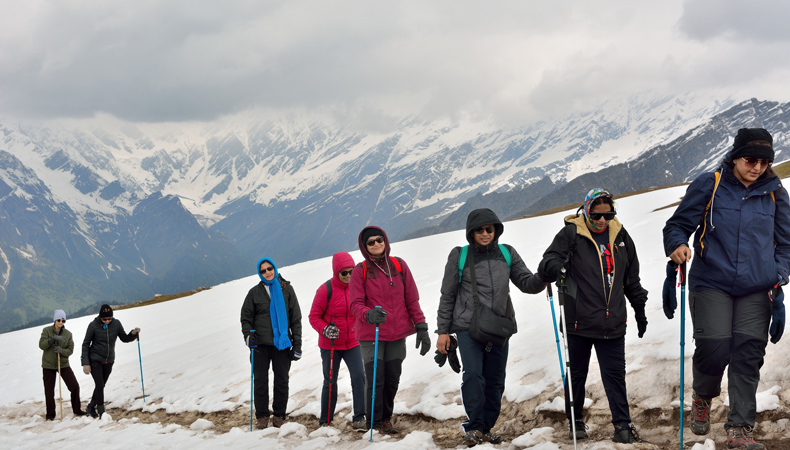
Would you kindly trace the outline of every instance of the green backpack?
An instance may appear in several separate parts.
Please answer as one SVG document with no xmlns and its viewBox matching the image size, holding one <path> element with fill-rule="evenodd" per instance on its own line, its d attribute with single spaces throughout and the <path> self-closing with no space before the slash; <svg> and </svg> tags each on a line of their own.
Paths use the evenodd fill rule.
<svg viewBox="0 0 790 450">
<path fill-rule="evenodd" d="M 469 245 L 465 245 L 467 246 L 462 247 L 459 257 L 458 263 L 459 273 L 458 281 L 461 282 L 462 278 L 462 273 L 466 262 L 468 251 Z M 510 269 L 512 261 L 511 255 L 509 251 L 506 246 L 502 244 L 498 244 L 499 247 Z"/>
</svg>

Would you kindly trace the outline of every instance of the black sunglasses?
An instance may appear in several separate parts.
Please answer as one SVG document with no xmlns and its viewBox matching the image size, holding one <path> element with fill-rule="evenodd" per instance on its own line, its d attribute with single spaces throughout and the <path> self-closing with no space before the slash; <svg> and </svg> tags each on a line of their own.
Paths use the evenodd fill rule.
<svg viewBox="0 0 790 450">
<path fill-rule="evenodd" d="M 611 220 L 615 217 L 616 213 L 617 212 L 606 212 L 600 213 L 594 212 L 590 212 L 589 215 L 591 220 L 596 221 L 600 220 L 603 216 L 603 218 L 608 221 Z"/>
<path fill-rule="evenodd" d="M 55 322 L 59 322 L 66 323 L 66 319 L 56 319 Z"/>
<path fill-rule="evenodd" d="M 339 275 L 343 277 L 345 277 L 351 274 L 353 270 L 354 269 L 350 269 L 348 270 L 343 270 L 339 272 Z"/>
<path fill-rule="evenodd" d="M 760 164 L 761 167 L 766 168 L 770 167 L 772 165 L 772 161 L 771 161 L 764 159 L 757 158 L 751 157 L 742 157 L 747 166 L 752 167 L 757 166 L 755 165 Z"/>
<path fill-rule="evenodd" d="M 381 244 L 384 243 L 384 238 L 381 236 L 376 237 L 376 238 L 368 240 L 366 243 L 367 246 L 371 246 L 377 243 Z"/>
<path fill-rule="evenodd" d="M 476 234 L 483 234 L 483 232 L 485 232 L 489 234 L 493 234 L 495 231 L 495 227 L 492 225 L 489 226 L 476 228 L 472 231 Z"/>
<path fill-rule="evenodd" d="M 264 268 L 260 270 L 260 274 L 264 274 L 269 271 L 273 271 L 272 272 L 275 270 L 273 266 L 269 266 L 269 267 Z"/>
</svg>

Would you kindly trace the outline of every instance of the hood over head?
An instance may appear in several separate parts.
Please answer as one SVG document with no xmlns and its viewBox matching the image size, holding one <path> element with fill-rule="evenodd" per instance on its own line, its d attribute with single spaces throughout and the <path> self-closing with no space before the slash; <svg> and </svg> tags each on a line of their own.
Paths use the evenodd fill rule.
<svg viewBox="0 0 790 450">
<path fill-rule="evenodd" d="M 345 252 L 338 252 L 333 255 L 332 261 L 333 275 L 333 279 L 337 279 L 339 282 L 339 272 L 344 269 L 348 268 L 352 268 L 355 266 L 355 262 L 349 253 Z"/>
<path fill-rule="evenodd" d="M 359 248 L 364 258 L 368 260 L 372 259 L 367 249 L 366 241 L 372 236 L 382 236 L 385 240 L 385 245 L 384 256 L 387 257 L 390 253 L 390 243 L 386 234 L 382 228 L 375 226 L 367 226 L 360 232 L 358 240 Z"/>
<path fill-rule="evenodd" d="M 467 217 L 466 230 L 466 238 L 470 245 L 475 245 L 473 230 L 487 224 L 493 224 L 495 229 L 495 234 L 493 243 L 497 243 L 504 230 L 504 226 L 496 214 L 490 209 L 486 208 L 482 208 L 471 211 Z"/>
</svg>

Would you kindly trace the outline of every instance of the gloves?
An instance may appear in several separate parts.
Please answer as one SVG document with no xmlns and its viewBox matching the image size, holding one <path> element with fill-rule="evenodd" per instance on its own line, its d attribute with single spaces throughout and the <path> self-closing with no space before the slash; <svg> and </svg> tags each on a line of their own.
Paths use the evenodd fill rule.
<svg viewBox="0 0 790 450">
<path fill-rule="evenodd" d="M 431 343 L 428 331 L 428 327 L 427 323 L 423 322 L 414 326 L 417 331 L 416 344 L 415 348 L 420 348 L 421 345 L 420 353 L 422 357 L 423 356 L 428 353 Z"/>
<path fill-rule="evenodd" d="M 562 266 L 561 262 L 555 259 L 544 259 L 539 263 L 538 272 L 538 276 L 544 281 L 548 283 L 556 281 L 559 277 L 561 273 Z"/>
<path fill-rule="evenodd" d="M 83 365 L 83 371 L 86 375 L 91 373 L 91 369 L 90 365 Z"/>
<path fill-rule="evenodd" d="M 461 366 L 456 352 L 457 346 L 457 341 L 455 337 L 451 335 L 450 338 L 450 346 L 447 354 L 442 353 L 438 350 L 436 350 L 434 359 L 441 368 L 447 361 L 449 359 L 450 366 L 453 371 L 460 374 Z"/>
<path fill-rule="evenodd" d="M 643 306 L 634 307 L 635 316 L 634 314 L 637 325 L 638 333 L 638 337 L 642 338 L 647 328 L 648 322 L 645 313 L 645 307 Z"/>
<path fill-rule="evenodd" d="M 134 329 L 130 331 L 130 334 L 134 335 L 138 335 L 140 331 L 140 330 L 139 326 L 138 328 L 134 328 Z"/>
<path fill-rule="evenodd" d="M 332 340 L 339 338 L 339 328 L 334 324 L 336 323 L 332 322 L 324 328 L 322 333 L 324 337 L 325 337 Z"/>
<path fill-rule="evenodd" d="M 771 343 L 777 344 L 783 335 L 785 324 L 785 308 L 783 303 L 784 297 L 782 288 L 778 283 L 771 290 L 769 294 L 771 302 L 771 322 L 769 331 Z"/>
<path fill-rule="evenodd" d="M 384 310 L 380 308 L 370 308 L 366 313 L 366 321 L 371 324 L 378 324 L 386 322 L 386 316 L 388 313 Z"/>
<path fill-rule="evenodd" d="M 666 278 L 664 282 L 662 294 L 664 314 L 668 319 L 672 319 L 674 316 L 674 312 L 677 308 L 676 285 L 677 270 L 678 266 L 671 260 L 667 263 L 666 272 Z"/>
<path fill-rule="evenodd" d="M 302 356 L 301 350 L 295 350 L 292 346 L 290 353 L 291 353 L 290 357 L 291 361 L 298 361 Z"/>
<path fill-rule="evenodd" d="M 254 334 L 249 334 L 245 339 L 245 344 L 250 348 L 256 348 L 257 346 L 257 341 Z"/>
<path fill-rule="evenodd" d="M 61 354 L 62 352 L 62 348 L 59 346 L 55 346 L 54 349 L 55 353 Z"/>
<path fill-rule="evenodd" d="M 54 336 L 48 338 L 48 344 L 49 346 L 53 346 L 55 342 L 65 343 L 66 339 L 62 336 L 58 335 L 54 335 Z"/>
</svg>

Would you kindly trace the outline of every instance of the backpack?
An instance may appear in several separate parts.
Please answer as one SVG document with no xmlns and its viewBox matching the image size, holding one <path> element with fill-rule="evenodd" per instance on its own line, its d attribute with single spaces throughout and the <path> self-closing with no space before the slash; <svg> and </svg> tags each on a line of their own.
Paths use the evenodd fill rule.
<svg viewBox="0 0 790 450">
<path fill-rule="evenodd" d="M 402 273 L 402 268 L 399 259 L 395 257 L 389 256 L 390 259 L 399 274 L 401 279 L 405 287 L 405 280 Z M 366 280 L 367 270 L 367 259 L 362 261 L 363 269 L 363 281 Z"/>
<path fill-rule="evenodd" d="M 466 262 L 468 251 L 469 245 L 465 245 L 467 246 L 462 247 L 461 251 L 459 255 L 458 266 L 459 272 L 458 279 L 459 283 L 461 282 L 463 270 Z M 511 255 L 509 251 L 506 246 L 502 244 L 498 244 L 500 250 L 506 261 L 509 269 L 511 266 L 512 260 Z"/>
</svg>

